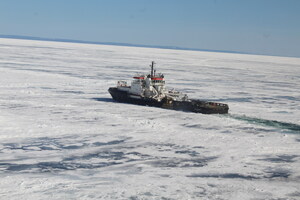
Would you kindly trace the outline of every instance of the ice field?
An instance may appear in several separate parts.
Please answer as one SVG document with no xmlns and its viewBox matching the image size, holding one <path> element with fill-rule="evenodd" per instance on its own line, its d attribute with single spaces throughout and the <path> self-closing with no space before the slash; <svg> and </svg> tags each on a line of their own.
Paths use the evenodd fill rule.
<svg viewBox="0 0 300 200">
<path fill-rule="evenodd" d="M 7 39 L 0 39 L 0 199 L 166 199 L 262 199 L 288 199 L 293 200 L 300 199 L 300 58 L 293 58 L 161 49 L 53 42 Z M 151 61 L 155 61 L 157 70 L 165 75 L 166 85 L 188 94 L 188 97 L 227 103 L 230 109 L 228 115 L 207 115 L 169 110 L 158 108 L 117 103 L 112 100 L 107 90 L 119 80 L 129 80 L 137 72 L 148 72 Z"/>
</svg>

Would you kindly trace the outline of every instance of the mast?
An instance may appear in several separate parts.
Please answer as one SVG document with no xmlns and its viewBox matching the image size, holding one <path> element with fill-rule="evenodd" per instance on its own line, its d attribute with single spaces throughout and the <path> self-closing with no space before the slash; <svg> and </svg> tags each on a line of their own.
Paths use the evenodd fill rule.
<svg viewBox="0 0 300 200">
<path fill-rule="evenodd" d="M 153 60 L 150 66 L 151 66 L 151 78 L 155 77 L 154 76 L 154 66 L 155 62 Z"/>
</svg>

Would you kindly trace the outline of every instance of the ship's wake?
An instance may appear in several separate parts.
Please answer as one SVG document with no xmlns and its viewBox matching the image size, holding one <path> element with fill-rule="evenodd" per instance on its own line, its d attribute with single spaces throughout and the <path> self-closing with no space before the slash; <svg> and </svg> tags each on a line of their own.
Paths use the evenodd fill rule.
<svg viewBox="0 0 300 200">
<path fill-rule="evenodd" d="M 243 115 L 232 114 L 228 114 L 227 116 L 234 119 L 254 124 L 271 127 L 279 129 L 288 130 L 293 132 L 294 133 L 299 133 L 300 135 L 300 125 L 292 123 L 284 122 L 273 120 L 262 119 L 262 118 L 251 117 Z"/>
</svg>

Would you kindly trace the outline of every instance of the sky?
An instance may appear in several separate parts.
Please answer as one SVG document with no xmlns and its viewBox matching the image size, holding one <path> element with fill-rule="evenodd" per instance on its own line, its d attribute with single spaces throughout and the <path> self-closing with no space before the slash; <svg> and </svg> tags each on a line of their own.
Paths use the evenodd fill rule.
<svg viewBox="0 0 300 200">
<path fill-rule="evenodd" d="M 47 0 L 0 0 L 0 35 L 16 35 L 89 41 L 98 42 L 107 42 L 126 43 L 146 45 L 173 46 L 179 47 L 226 51 L 232 51 L 255 54 L 300 57 L 300 0 Z"/>
</svg>

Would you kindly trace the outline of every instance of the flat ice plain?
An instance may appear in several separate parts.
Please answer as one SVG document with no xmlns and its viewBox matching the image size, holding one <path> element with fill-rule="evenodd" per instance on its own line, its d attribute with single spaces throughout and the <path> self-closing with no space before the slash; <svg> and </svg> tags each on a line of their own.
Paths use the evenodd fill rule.
<svg viewBox="0 0 300 200">
<path fill-rule="evenodd" d="M 292 199 L 300 199 L 300 58 L 293 58 L 235 54 L 98 45 L 7 39 L 0 39 L 0 199 L 177 199 Z M 135 72 L 148 72 L 151 60 L 157 61 L 157 70 L 165 74 L 167 85 L 187 93 L 189 97 L 222 102 L 229 104 L 229 115 L 206 115 L 117 103 L 112 100 L 107 90 L 120 79 L 130 81 Z"/>
</svg>

